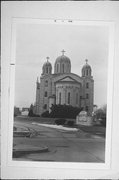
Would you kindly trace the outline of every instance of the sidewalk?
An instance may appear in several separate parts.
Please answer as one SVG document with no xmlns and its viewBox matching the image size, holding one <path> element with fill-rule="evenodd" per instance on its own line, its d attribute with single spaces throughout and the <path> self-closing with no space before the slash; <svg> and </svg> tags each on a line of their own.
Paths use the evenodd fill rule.
<svg viewBox="0 0 119 180">
<path fill-rule="evenodd" d="M 48 147 L 41 147 L 29 145 L 21 144 L 17 145 L 15 145 L 13 149 L 13 158 L 17 158 L 24 155 L 31 153 L 35 153 L 48 152 Z"/>
</svg>

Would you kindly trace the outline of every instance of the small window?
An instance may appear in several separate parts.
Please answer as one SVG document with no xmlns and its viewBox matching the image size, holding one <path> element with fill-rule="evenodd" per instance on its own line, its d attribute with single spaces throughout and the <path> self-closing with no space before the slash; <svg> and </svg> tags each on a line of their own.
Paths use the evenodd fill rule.
<svg viewBox="0 0 119 180">
<path fill-rule="evenodd" d="M 59 71 L 59 64 L 57 64 L 57 74 Z"/>
<path fill-rule="evenodd" d="M 64 72 L 64 65 L 63 63 L 62 68 L 63 74 Z"/>
<path fill-rule="evenodd" d="M 87 81 L 86 86 L 86 88 L 89 88 L 89 83 Z"/>
<path fill-rule="evenodd" d="M 46 80 L 45 83 L 45 87 L 48 87 L 48 80 Z"/>
<path fill-rule="evenodd" d="M 70 92 L 68 92 L 68 104 L 70 104 Z"/>
<path fill-rule="evenodd" d="M 86 106 L 86 112 L 88 112 L 89 108 L 90 107 Z"/>
<path fill-rule="evenodd" d="M 86 94 L 86 99 L 89 99 L 89 94 Z"/>
<path fill-rule="evenodd" d="M 88 68 L 86 71 L 86 75 L 88 76 Z"/>
<path fill-rule="evenodd" d="M 47 97 L 47 91 L 45 91 L 45 97 Z"/>
<path fill-rule="evenodd" d="M 61 91 L 59 94 L 59 104 L 61 104 Z"/>
<path fill-rule="evenodd" d="M 83 76 L 85 76 L 85 70 L 83 73 Z"/>
<path fill-rule="evenodd" d="M 47 109 L 47 103 L 46 105 L 45 103 L 43 108 L 46 109 Z"/>
<path fill-rule="evenodd" d="M 48 75 L 48 67 L 46 67 L 46 72 Z"/>
</svg>

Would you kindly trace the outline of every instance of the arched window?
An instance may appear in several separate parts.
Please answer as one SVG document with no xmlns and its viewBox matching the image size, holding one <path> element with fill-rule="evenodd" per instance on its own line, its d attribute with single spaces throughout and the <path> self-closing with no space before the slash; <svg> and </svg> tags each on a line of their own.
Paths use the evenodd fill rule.
<svg viewBox="0 0 119 180">
<path fill-rule="evenodd" d="M 46 67 L 46 72 L 48 75 L 48 67 Z"/>
<path fill-rule="evenodd" d="M 88 76 L 88 68 L 86 71 L 86 75 Z"/>
<path fill-rule="evenodd" d="M 62 71 L 64 74 L 64 64 L 62 64 Z"/>
<path fill-rule="evenodd" d="M 59 72 L 59 64 L 57 64 L 57 72 Z"/>
<path fill-rule="evenodd" d="M 61 91 L 59 94 L 59 104 L 61 104 Z"/>
<path fill-rule="evenodd" d="M 70 104 L 70 92 L 68 92 L 68 104 Z"/>
<path fill-rule="evenodd" d="M 45 81 L 45 86 L 48 87 L 48 80 Z"/>
<path fill-rule="evenodd" d="M 86 88 L 89 88 L 89 83 L 87 81 L 86 86 Z"/>
<path fill-rule="evenodd" d="M 43 96 L 47 97 L 47 91 L 45 91 L 45 95 Z"/>
<path fill-rule="evenodd" d="M 78 93 L 76 93 L 76 104 L 78 104 Z"/>
<path fill-rule="evenodd" d="M 86 74 L 85 70 L 86 71 L 85 69 L 84 71 L 84 75 L 83 73 L 84 77 Z"/>
</svg>

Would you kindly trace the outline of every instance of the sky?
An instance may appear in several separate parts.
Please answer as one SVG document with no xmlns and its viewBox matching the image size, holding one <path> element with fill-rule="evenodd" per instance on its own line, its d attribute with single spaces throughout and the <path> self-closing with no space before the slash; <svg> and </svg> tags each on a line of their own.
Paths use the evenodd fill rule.
<svg viewBox="0 0 119 180">
<path fill-rule="evenodd" d="M 56 58 L 62 54 L 61 52 L 64 48 L 65 52 L 66 50 L 65 55 L 69 57 L 71 61 L 71 72 L 81 76 L 81 69 L 85 63 L 85 59 L 88 59 L 88 63 L 92 69 L 92 73 L 94 81 L 94 104 L 101 106 L 106 104 L 107 98 L 107 87 L 108 53 L 108 31 L 107 27 L 99 26 L 79 26 L 75 25 L 73 26 L 69 25 L 39 24 L 17 24 L 16 43 L 16 61 L 15 84 L 15 106 L 20 107 L 28 107 L 35 102 L 36 94 L 36 79 L 41 76 L 43 64 L 46 62 L 46 56 L 50 57 L 49 61 L 51 62 L 54 74 L 54 65 Z"/>
</svg>

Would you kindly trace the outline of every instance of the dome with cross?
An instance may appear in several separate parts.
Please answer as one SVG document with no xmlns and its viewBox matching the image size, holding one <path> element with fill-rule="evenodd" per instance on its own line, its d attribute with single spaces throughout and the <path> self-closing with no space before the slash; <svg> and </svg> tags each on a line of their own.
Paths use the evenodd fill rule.
<svg viewBox="0 0 119 180">
<path fill-rule="evenodd" d="M 91 76 L 91 70 L 92 72 L 91 67 L 88 63 L 88 60 L 86 58 L 85 62 L 86 60 L 86 64 L 83 66 L 82 71 L 82 75 L 83 77 L 87 77 Z"/>
<path fill-rule="evenodd" d="M 46 57 L 47 61 L 43 64 L 42 71 L 43 76 L 44 75 L 47 74 L 51 74 L 52 72 L 52 66 L 50 62 L 49 61 L 49 57 Z"/>
<path fill-rule="evenodd" d="M 71 63 L 70 59 L 66 56 L 64 55 L 65 51 L 64 50 L 60 51 L 62 52 L 62 55 L 56 58 L 54 70 L 56 72 L 53 72 L 57 74 L 58 73 L 70 73 L 71 71 Z"/>
</svg>

